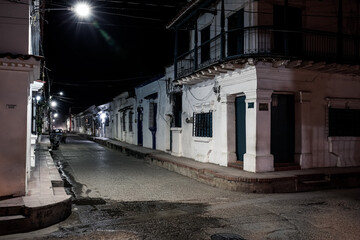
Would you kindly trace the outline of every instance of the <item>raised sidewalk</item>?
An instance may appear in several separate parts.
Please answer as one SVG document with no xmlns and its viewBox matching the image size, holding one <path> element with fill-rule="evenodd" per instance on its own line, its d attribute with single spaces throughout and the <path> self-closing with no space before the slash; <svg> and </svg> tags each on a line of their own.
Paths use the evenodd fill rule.
<svg viewBox="0 0 360 240">
<path fill-rule="evenodd" d="M 28 192 L 26 196 L 8 199 L 0 201 L 0 235 L 4 235 L 31 231 L 46 227 L 64 220 L 71 214 L 71 208 L 72 204 L 71 200 L 71 196 L 67 195 L 63 186 L 63 182 L 50 154 L 48 150 L 49 142 L 48 136 L 42 136 L 37 145 L 35 156 L 35 166 L 32 170 L 30 179 L 28 183 Z"/>
<path fill-rule="evenodd" d="M 279 171 L 264 173 L 253 173 L 230 167 L 224 167 L 209 163 L 201 163 L 189 158 L 172 156 L 168 153 L 122 142 L 106 138 L 94 137 L 86 135 L 80 135 L 110 148 L 116 149 L 133 156 L 144 159 L 153 164 L 192 178 L 212 186 L 234 191 L 258 193 L 284 193 L 310 191 L 335 188 L 348 188 L 360 186 L 360 167 L 332 168 L 322 168 L 298 170 Z"/>
</svg>

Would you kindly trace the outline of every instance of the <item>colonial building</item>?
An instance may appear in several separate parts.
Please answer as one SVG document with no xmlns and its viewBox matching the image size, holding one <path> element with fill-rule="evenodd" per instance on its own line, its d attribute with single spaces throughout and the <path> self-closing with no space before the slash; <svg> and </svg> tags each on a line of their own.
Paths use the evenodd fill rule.
<svg viewBox="0 0 360 240">
<path fill-rule="evenodd" d="M 1 122 L 0 127 L 0 198 L 25 195 L 27 191 L 27 183 L 30 172 L 35 163 L 34 158 L 34 148 L 37 131 L 36 122 L 36 103 L 35 96 L 37 91 L 44 85 L 40 79 L 41 57 L 39 57 L 39 40 L 40 36 L 39 15 L 39 1 L 32 0 L 27 4 L 21 4 L 15 1 L 0 1 L 0 16 L 1 20 L 0 25 L 0 115 Z"/>
<path fill-rule="evenodd" d="M 114 98 L 112 103 L 113 111 L 111 123 L 112 133 L 113 138 L 118 140 L 132 144 L 136 144 L 136 128 L 135 124 L 136 124 L 135 118 L 136 104 L 135 91 L 127 91 L 120 94 Z"/>
<path fill-rule="evenodd" d="M 136 120 L 137 140 L 137 144 L 149 148 L 165 151 L 170 151 L 170 138 L 171 116 L 171 111 L 169 99 L 169 82 L 166 78 L 162 76 L 150 80 L 141 85 L 137 86 L 135 89 L 135 93 L 137 101 L 136 104 Z"/>
<path fill-rule="evenodd" d="M 175 58 L 174 65 L 171 69 L 173 82 L 173 116 L 178 117 L 177 125 L 171 129 L 172 143 L 171 149 L 174 155 L 189 157 L 198 161 L 215 163 L 224 166 L 237 166 L 251 172 L 266 172 L 283 169 L 300 169 L 324 167 L 337 167 L 360 166 L 360 92 L 359 49 L 360 29 L 358 18 L 360 14 L 360 2 L 355 0 L 323 1 L 293 1 L 217 0 L 192 0 L 166 27 L 175 31 Z"/>
</svg>

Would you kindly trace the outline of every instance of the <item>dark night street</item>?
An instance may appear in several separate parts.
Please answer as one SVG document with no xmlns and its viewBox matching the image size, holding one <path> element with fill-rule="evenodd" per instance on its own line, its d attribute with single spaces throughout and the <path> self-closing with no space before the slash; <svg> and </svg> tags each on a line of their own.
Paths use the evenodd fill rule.
<svg viewBox="0 0 360 240">
<path fill-rule="evenodd" d="M 270 240 L 360 240 L 360 0 L 291 0 L 110 0 L 0 0 L 0 240 Z"/>
<path fill-rule="evenodd" d="M 360 189 L 335 190 L 292 194 L 249 194 L 227 191 L 208 186 L 186 177 L 149 164 L 141 160 L 75 136 L 68 137 L 67 143 L 61 145 L 59 150 L 53 151 L 53 158 L 65 176 L 69 193 L 73 194 L 73 213 L 66 221 L 48 228 L 33 232 L 0 237 L 0 239 L 153 239 L 210 239 L 213 235 L 228 233 L 247 239 L 357 239 L 360 233 L 359 227 L 360 221 Z"/>
</svg>

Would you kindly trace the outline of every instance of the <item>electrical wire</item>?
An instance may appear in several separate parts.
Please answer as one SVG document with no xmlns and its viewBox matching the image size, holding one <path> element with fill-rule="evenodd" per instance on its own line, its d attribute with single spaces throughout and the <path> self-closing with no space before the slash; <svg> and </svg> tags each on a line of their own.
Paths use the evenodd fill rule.
<svg viewBox="0 0 360 240">
<path fill-rule="evenodd" d="M 108 12 L 102 11 L 96 11 L 98 10 L 92 12 L 96 13 L 100 13 L 110 15 L 123 17 L 130 18 L 140 19 L 144 20 L 148 20 L 155 21 L 164 22 L 165 20 L 153 18 L 147 17 L 137 16 L 125 14 L 115 13 Z"/>
</svg>

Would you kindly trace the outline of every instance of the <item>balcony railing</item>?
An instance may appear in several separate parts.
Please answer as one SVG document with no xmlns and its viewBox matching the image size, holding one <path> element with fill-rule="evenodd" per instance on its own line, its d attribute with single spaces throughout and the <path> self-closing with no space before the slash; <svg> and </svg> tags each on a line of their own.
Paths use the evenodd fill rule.
<svg viewBox="0 0 360 240">
<path fill-rule="evenodd" d="M 307 30 L 295 31 L 274 29 L 273 27 L 250 27 L 246 28 L 225 32 L 223 37 L 221 34 L 176 58 L 176 78 L 187 76 L 197 70 L 202 69 L 211 65 L 233 59 L 245 57 L 284 57 L 292 59 L 306 59 L 318 61 L 350 63 L 360 63 L 360 50 L 359 48 L 360 36 L 338 35 L 334 33 Z M 224 53 L 221 52 L 224 48 Z"/>
</svg>

